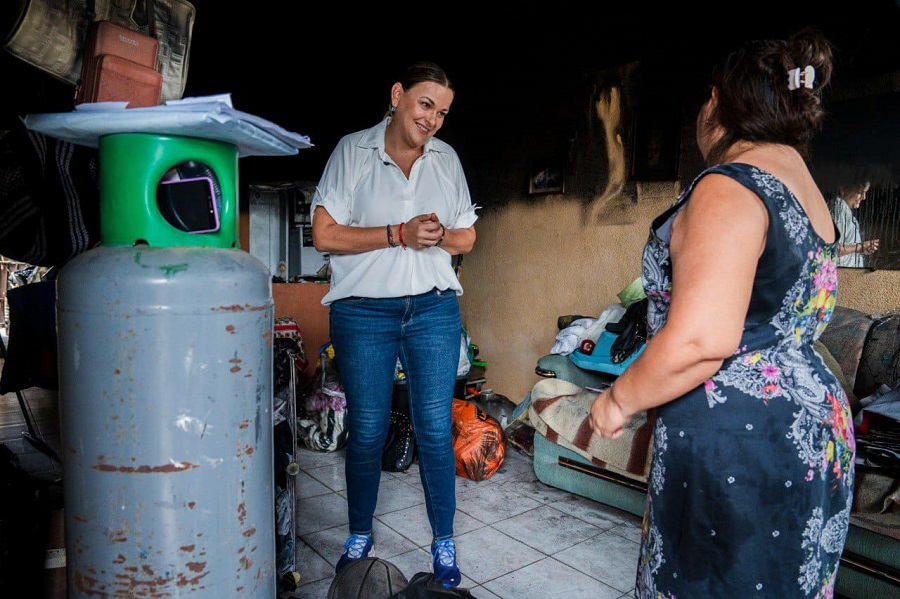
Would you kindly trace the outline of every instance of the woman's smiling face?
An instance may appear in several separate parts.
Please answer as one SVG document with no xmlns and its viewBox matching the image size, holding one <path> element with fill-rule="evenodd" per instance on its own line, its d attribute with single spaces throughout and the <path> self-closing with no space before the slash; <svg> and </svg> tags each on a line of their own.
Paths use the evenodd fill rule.
<svg viewBox="0 0 900 599">
<path fill-rule="evenodd" d="M 857 209 L 866 198 L 870 186 L 869 182 L 850 189 L 845 200 L 852 209 Z"/>
<path fill-rule="evenodd" d="M 391 91 L 396 111 L 392 117 L 395 124 L 399 126 L 402 135 L 411 146 L 422 146 L 440 129 L 452 103 L 455 94 L 450 88 L 431 81 L 425 81 L 415 85 L 408 90 L 404 90 L 400 84 L 396 83 Z"/>
</svg>

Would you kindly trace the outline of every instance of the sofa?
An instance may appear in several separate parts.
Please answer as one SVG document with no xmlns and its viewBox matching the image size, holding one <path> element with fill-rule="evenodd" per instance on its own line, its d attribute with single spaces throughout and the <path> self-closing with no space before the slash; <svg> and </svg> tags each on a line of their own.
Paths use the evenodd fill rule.
<svg viewBox="0 0 900 599">
<path fill-rule="evenodd" d="M 836 595 L 849 598 L 900 597 L 900 423 L 875 412 L 873 400 L 883 397 L 886 401 L 900 392 L 900 312 L 869 314 L 841 306 L 836 308 L 831 321 L 815 347 L 841 382 L 851 402 L 857 438 L 857 467 L 851 523 L 836 584 Z M 606 440 L 592 434 L 587 417 L 596 391 L 612 383 L 616 376 L 579 367 L 568 355 L 552 353 L 539 358 L 534 371 L 541 377 L 527 398 L 527 423 L 534 429 L 533 462 L 536 477 L 544 483 L 643 517 L 652 442 L 653 410 L 637 415 L 619 439 Z M 896 444 L 885 449 L 882 439 L 886 437 Z"/>
</svg>

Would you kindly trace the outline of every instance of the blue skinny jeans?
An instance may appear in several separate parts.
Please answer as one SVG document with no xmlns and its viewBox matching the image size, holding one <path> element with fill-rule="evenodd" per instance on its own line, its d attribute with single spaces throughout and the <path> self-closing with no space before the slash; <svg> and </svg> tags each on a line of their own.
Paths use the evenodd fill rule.
<svg viewBox="0 0 900 599">
<path fill-rule="evenodd" d="M 405 372 L 412 425 L 417 444 L 420 476 L 424 490 L 427 513 L 435 541 L 452 537 L 456 503 L 455 489 L 456 477 L 451 428 L 451 409 L 461 349 L 461 319 L 456 292 L 434 290 L 418 295 L 393 298 L 347 298 L 333 302 L 330 307 L 330 335 L 347 404 L 348 432 L 345 467 L 350 534 L 371 534 L 382 468 L 382 455 L 389 427 L 395 373 L 398 357 Z"/>
</svg>

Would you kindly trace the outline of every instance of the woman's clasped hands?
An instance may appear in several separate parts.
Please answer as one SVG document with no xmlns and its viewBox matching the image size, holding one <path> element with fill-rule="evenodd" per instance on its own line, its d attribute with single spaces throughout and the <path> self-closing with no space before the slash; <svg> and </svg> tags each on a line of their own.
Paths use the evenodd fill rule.
<svg viewBox="0 0 900 599">
<path fill-rule="evenodd" d="M 435 213 L 417 215 L 402 225 L 403 229 L 401 233 L 402 244 L 412 249 L 419 249 L 436 246 L 440 243 L 443 238 L 445 230 L 438 217 Z"/>
</svg>

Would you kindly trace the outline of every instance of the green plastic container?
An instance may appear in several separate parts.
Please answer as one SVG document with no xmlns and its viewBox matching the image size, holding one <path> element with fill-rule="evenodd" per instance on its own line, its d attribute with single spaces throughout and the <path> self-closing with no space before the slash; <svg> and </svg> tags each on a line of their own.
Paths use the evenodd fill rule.
<svg viewBox="0 0 900 599">
<path fill-rule="evenodd" d="M 138 133 L 104 135 L 99 142 L 100 216 L 101 244 L 105 246 L 123 246 L 146 245 L 156 247 L 203 246 L 222 248 L 239 248 L 238 231 L 237 173 L 238 147 L 229 143 L 199 138 Z M 183 193 L 187 188 L 181 176 L 178 185 L 170 186 L 174 174 L 186 169 L 196 175 L 198 165 L 214 184 L 214 190 L 207 199 L 190 194 L 188 202 L 211 202 L 216 208 L 218 224 L 216 228 L 184 224 L 171 216 L 171 212 L 164 214 L 167 203 L 158 201 L 158 193 L 170 194 L 176 189 Z M 201 177 L 202 184 L 209 190 L 210 185 Z"/>
</svg>

